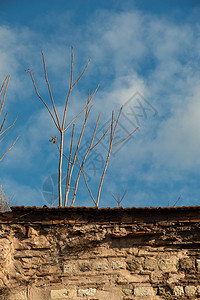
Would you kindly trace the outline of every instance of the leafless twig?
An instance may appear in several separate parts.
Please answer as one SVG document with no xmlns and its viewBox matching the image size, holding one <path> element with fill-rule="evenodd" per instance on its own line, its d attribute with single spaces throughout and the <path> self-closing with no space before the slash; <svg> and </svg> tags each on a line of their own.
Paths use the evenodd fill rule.
<svg viewBox="0 0 200 300">
<path fill-rule="evenodd" d="M 16 118 L 12 124 L 12 125 L 3 130 L 3 126 L 4 127 L 8 112 L 6 112 L 4 116 L 3 120 L 0 126 L 0 142 L 2 142 L 4 138 L 8 135 L 13 128 L 17 119 L 17 116 Z M 0 97 L 3 91 L 5 85 L 5 90 L 4 92 L 3 99 L 4 100 L 0 101 L 0 118 L 1 116 L 5 102 L 6 95 L 9 82 L 10 76 L 11 75 L 7 75 L 0 90 Z M 12 148 L 16 142 L 19 137 L 19 135 L 14 141 L 12 144 L 4 153 L 0 158 L 0 162 L 4 157 Z"/>
<path fill-rule="evenodd" d="M 121 202 L 122 202 L 125 195 L 127 191 L 127 189 L 126 189 L 122 197 L 120 197 L 120 191 L 118 191 L 117 198 L 112 194 L 111 194 L 115 200 L 118 204 L 118 207 L 120 207 Z"/>
</svg>

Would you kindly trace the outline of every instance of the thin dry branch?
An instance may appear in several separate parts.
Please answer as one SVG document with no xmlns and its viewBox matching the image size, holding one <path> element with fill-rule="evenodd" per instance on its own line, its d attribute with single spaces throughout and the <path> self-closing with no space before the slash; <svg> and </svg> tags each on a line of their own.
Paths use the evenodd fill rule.
<svg viewBox="0 0 200 300">
<path fill-rule="evenodd" d="M 116 199 L 115 196 L 112 194 L 111 194 L 115 200 L 118 204 L 118 207 L 120 207 L 120 205 L 127 191 L 127 189 L 126 189 L 121 199 L 120 196 L 120 191 L 119 191 Z"/>
<path fill-rule="evenodd" d="M 181 197 L 181 193 L 178 199 L 172 207 L 175 207 L 176 205 L 179 201 Z"/>
<path fill-rule="evenodd" d="M 86 159 L 89 153 L 93 143 L 95 136 L 96 132 L 100 117 L 101 113 L 100 112 L 95 126 L 95 127 L 91 142 L 89 147 L 83 159 L 80 170 L 79 171 L 75 185 L 73 196 L 73 199 L 71 205 L 72 207 L 75 201 L 78 185 L 79 179 L 80 179 L 81 169 L 82 169 Z"/>
<path fill-rule="evenodd" d="M 12 125 L 7 128 L 2 132 L 0 132 L 0 137 L 2 135 L 6 132 L 7 133 L 3 136 L 0 140 L 0 142 L 6 137 L 13 128 L 16 121 L 18 117 L 16 117 Z M 9 132 L 7 132 L 6 131 L 7 131 Z"/>
<path fill-rule="evenodd" d="M 57 121 L 58 127 L 61 128 L 60 125 L 60 124 L 58 116 L 55 105 L 51 91 L 50 85 L 48 80 L 46 66 L 44 55 L 42 50 L 41 50 L 43 61 L 44 71 L 45 75 L 45 79 L 48 87 L 49 93 L 52 103 L 54 111 Z"/>
<path fill-rule="evenodd" d="M 120 109 L 115 125 L 113 130 L 114 114 L 113 110 L 112 112 L 112 117 L 111 124 L 110 129 L 111 127 L 110 139 L 110 143 L 108 152 L 106 161 L 102 175 L 100 182 L 100 183 L 97 196 L 96 206 L 98 207 L 99 205 L 100 195 L 102 186 L 106 171 L 110 157 L 111 152 L 113 148 L 114 148 L 120 144 L 133 134 L 136 130 L 135 130 L 127 137 L 113 147 L 112 146 L 116 130 L 119 120 L 123 107 L 123 105 Z"/>
<path fill-rule="evenodd" d="M 46 103 L 40 95 L 36 86 L 32 73 L 28 68 L 27 70 L 24 71 L 28 73 L 29 73 L 31 77 L 31 79 L 33 83 L 36 93 L 39 98 L 43 103 L 47 109 L 52 118 L 54 123 L 58 129 L 59 130 L 60 130 L 59 123 L 58 125 L 50 109 Z"/>
<path fill-rule="evenodd" d="M 90 110 L 88 110 L 88 106 L 87 104 L 86 115 L 85 113 L 85 118 L 82 128 L 81 132 L 76 148 L 73 160 L 71 167 L 69 176 L 68 181 L 68 187 L 70 186 L 71 180 L 72 175 L 74 166 L 75 164 L 77 155 L 80 145 L 83 135 L 87 121 Z M 69 192 L 69 188 L 67 189 L 66 190 L 65 199 L 65 203 L 67 203 L 68 196 Z M 87 101 L 88 105 L 90 100 L 89 94 L 90 95 L 88 90 L 88 103 Z M 70 158 L 69 163 L 71 160 Z"/>
<path fill-rule="evenodd" d="M 96 204 L 98 208 L 99 203 L 101 190 L 105 174 L 108 164 L 110 156 L 111 151 L 112 149 L 112 145 L 115 133 L 119 119 L 119 117 L 120 117 L 123 106 L 122 106 L 118 115 L 118 117 L 116 121 L 114 129 L 113 128 L 114 112 L 112 111 L 111 129 L 110 140 L 110 144 L 107 157 L 106 161 L 102 175 L 100 182 L 99 188 L 98 191 L 97 199 Z"/>
<path fill-rule="evenodd" d="M 10 147 L 3 155 L 0 159 L 0 162 L 6 154 L 10 151 L 16 142 L 19 137 L 20 136 L 18 136 Z"/>
<path fill-rule="evenodd" d="M 98 141 L 91 149 L 92 150 L 98 145 L 105 136 L 108 131 L 111 127 L 113 125 L 110 125 L 103 135 Z"/>
<path fill-rule="evenodd" d="M 118 143 L 112 147 L 112 150 L 119 145 L 129 138 L 129 137 L 139 129 L 139 127 L 137 127 L 134 131 L 129 134 L 128 136 Z"/>
<path fill-rule="evenodd" d="M 66 208 L 67 204 L 67 198 L 66 196 L 68 192 L 69 188 L 70 181 L 69 180 L 70 171 L 71 161 L 72 150 L 73 146 L 73 142 L 74 132 L 75 124 L 73 124 L 72 133 L 71 141 L 70 150 L 70 154 L 68 162 L 67 176 L 66 183 L 65 196 L 65 200 L 64 205 Z"/>
<path fill-rule="evenodd" d="M 5 85 L 6 84 L 5 90 L 4 93 L 3 99 L 1 103 L 0 112 L 0 117 L 1 115 L 5 101 L 5 99 L 7 91 L 9 81 L 10 77 L 10 75 L 7 75 L 3 83 L 0 91 L 0 96 L 2 92 Z"/>
<path fill-rule="evenodd" d="M 2 123 L 0 128 L 0 135 L 4 134 L 2 133 L 1 132 L 2 130 L 5 122 L 6 120 L 7 115 L 8 111 L 7 111 L 5 115 Z"/>
<path fill-rule="evenodd" d="M 0 142 L 2 142 L 4 138 L 8 135 L 13 128 L 17 119 L 17 116 L 16 118 L 11 126 L 10 126 L 4 130 L 3 131 L 3 127 L 5 123 L 7 116 L 8 112 L 6 110 L 6 112 L 1 125 L 0 128 L 0 136 L 2 136 L 2 139 L 1 137 Z M 5 104 L 5 99 L 7 92 L 10 76 L 11 75 L 7 75 L 3 83 L 0 91 L 0 95 L 1 95 L 4 87 L 5 85 L 5 90 L 4 92 L 3 99 L 4 100 L 0 101 L 1 104 L 0 109 L 0 117 L 1 115 L 3 110 L 4 102 Z M 18 136 L 7 151 L 0 157 L 0 162 L 4 157 L 12 148 L 16 142 L 19 137 L 20 136 Z"/>
<path fill-rule="evenodd" d="M 82 167 L 78 158 L 78 157 L 77 155 L 77 160 L 81 171 L 83 175 L 85 183 L 87 188 L 94 203 L 96 206 L 96 202 L 93 196 L 88 184 L 86 178 L 85 174 L 83 170 L 83 167 Z"/>
<path fill-rule="evenodd" d="M 88 100 L 87 104 L 82 111 L 71 120 L 64 130 L 65 131 L 67 131 L 65 130 L 69 128 L 68 127 L 82 114 L 87 108 L 88 110 L 88 107 L 93 97 L 97 91 L 99 87 L 99 83 L 97 87 L 95 90 L 92 95 Z"/>
<path fill-rule="evenodd" d="M 91 60 L 91 58 L 90 58 L 87 64 L 82 73 L 76 81 L 72 86 L 72 88 L 77 84 L 80 79 L 81 79 L 85 72 L 88 67 L 89 64 Z"/>
</svg>

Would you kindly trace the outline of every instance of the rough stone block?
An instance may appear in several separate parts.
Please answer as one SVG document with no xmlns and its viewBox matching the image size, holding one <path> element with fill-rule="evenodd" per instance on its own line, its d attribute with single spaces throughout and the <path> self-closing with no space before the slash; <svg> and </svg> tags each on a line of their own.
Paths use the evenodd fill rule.
<svg viewBox="0 0 200 300">
<path fill-rule="evenodd" d="M 167 286 L 163 287 L 159 287 L 158 290 L 158 294 L 163 297 L 171 297 L 172 296 L 172 292 L 171 289 Z"/>
<path fill-rule="evenodd" d="M 106 271 L 108 268 L 108 264 L 105 262 L 97 262 L 95 265 L 95 270 L 100 271 Z"/>
<path fill-rule="evenodd" d="M 167 281 L 168 284 L 177 283 L 179 280 L 184 278 L 185 276 L 185 274 L 183 273 L 178 273 L 176 274 L 169 274 L 169 277 Z"/>
<path fill-rule="evenodd" d="M 187 258 L 183 258 L 179 260 L 179 268 L 183 270 L 186 270 L 195 269 L 195 264 L 194 259 L 193 259 L 189 257 L 185 257 Z"/>
<path fill-rule="evenodd" d="M 153 289 L 152 287 L 148 286 L 142 286 L 138 287 L 135 287 L 134 290 L 134 296 L 140 296 L 138 297 L 148 296 L 152 296 L 154 294 Z"/>
<path fill-rule="evenodd" d="M 200 259 L 196 259 L 197 267 L 198 271 L 200 271 Z"/>
<path fill-rule="evenodd" d="M 177 296 L 183 296 L 184 294 L 184 290 L 182 286 L 175 286 L 174 290 L 172 291 L 174 291 L 174 295 Z"/>
<path fill-rule="evenodd" d="M 197 288 L 198 287 L 192 286 L 186 286 L 185 289 L 185 294 L 188 296 L 194 296 L 196 292 Z"/>
<path fill-rule="evenodd" d="M 26 291 L 22 291 L 18 293 L 13 294 L 15 293 L 8 295 L 9 296 L 5 299 L 12 300 L 27 300 L 26 293 L 27 295 Z"/>
<path fill-rule="evenodd" d="M 129 277 L 129 282 L 136 283 L 149 282 L 149 275 L 140 275 L 136 274 L 134 275 L 130 274 L 132 275 Z"/>
<path fill-rule="evenodd" d="M 151 258 L 146 258 L 144 262 L 144 269 L 151 270 L 152 271 L 153 269 L 154 271 L 157 266 L 157 261 L 155 259 Z"/>
<path fill-rule="evenodd" d="M 170 259 L 159 259 L 158 262 L 158 266 L 161 271 L 171 271 L 175 267 L 172 260 Z"/>
<path fill-rule="evenodd" d="M 91 269 L 91 263 L 87 262 L 82 262 L 84 263 L 80 263 L 79 266 L 80 271 L 83 272 L 90 271 Z"/>
<path fill-rule="evenodd" d="M 73 263 L 65 263 L 63 266 L 63 272 L 66 273 L 74 273 L 75 271 L 75 264 Z"/>
<path fill-rule="evenodd" d="M 90 288 L 86 289 L 78 289 L 77 291 L 77 295 L 78 297 L 89 296 L 94 296 L 96 293 L 96 289 L 94 288 Z"/>
<path fill-rule="evenodd" d="M 125 276 L 120 276 L 122 275 L 118 276 L 117 280 L 116 278 L 116 283 L 119 285 L 124 285 L 128 284 L 129 281 L 128 280 Z"/>
<path fill-rule="evenodd" d="M 126 297 L 127 296 L 133 295 L 133 290 L 131 289 L 125 288 L 127 289 L 122 289 L 122 291 Z"/>
<path fill-rule="evenodd" d="M 139 270 L 139 264 L 136 260 L 132 259 L 134 260 L 128 261 L 126 263 L 126 269 L 130 271 L 135 272 L 138 268 Z"/>
<path fill-rule="evenodd" d="M 111 261 L 111 266 L 113 270 L 116 270 L 124 268 L 124 262 L 122 261 Z"/>
</svg>

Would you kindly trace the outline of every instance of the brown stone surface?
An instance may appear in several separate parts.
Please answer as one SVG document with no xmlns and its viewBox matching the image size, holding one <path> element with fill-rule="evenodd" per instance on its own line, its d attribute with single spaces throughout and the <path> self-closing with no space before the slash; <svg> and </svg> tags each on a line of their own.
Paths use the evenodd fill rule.
<svg viewBox="0 0 200 300">
<path fill-rule="evenodd" d="M 200 299 L 200 208 L 160 209 L 102 209 L 82 208 L 66 209 L 19 208 L 15 207 L 12 212 L 0 214 L 0 300 L 29 300 L 72 299 L 76 300 L 85 299 L 93 300 L 164 299 Z"/>
</svg>

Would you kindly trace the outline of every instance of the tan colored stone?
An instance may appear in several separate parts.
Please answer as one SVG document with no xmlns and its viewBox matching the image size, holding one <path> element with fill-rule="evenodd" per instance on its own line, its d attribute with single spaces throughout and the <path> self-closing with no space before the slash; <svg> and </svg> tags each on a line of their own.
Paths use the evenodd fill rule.
<svg viewBox="0 0 200 300">
<path fill-rule="evenodd" d="M 169 276 L 168 280 L 167 278 L 167 283 L 170 284 L 180 282 L 178 281 L 182 279 L 186 276 L 185 275 L 184 273 L 175 273 L 177 274 L 170 273 Z"/>
<path fill-rule="evenodd" d="M 96 288 L 89 288 L 87 289 L 78 289 L 77 292 L 77 296 L 79 297 L 90 296 L 94 296 L 96 293 Z"/>
<path fill-rule="evenodd" d="M 186 286 L 185 288 L 185 292 L 186 296 L 194 296 L 196 292 L 197 288 L 197 287 L 190 285 L 191 286 Z"/>
<path fill-rule="evenodd" d="M 74 297 L 75 295 L 75 290 L 67 289 L 62 289 L 58 290 L 51 290 L 51 299 L 69 299 Z"/>
<path fill-rule="evenodd" d="M 15 292 L 12 294 L 8 295 L 8 298 L 6 299 L 11 300 L 28 300 L 26 296 L 27 294 L 25 289 L 24 291 L 23 291 L 16 293 Z"/>
<path fill-rule="evenodd" d="M 74 263 L 73 263 L 67 262 L 69 263 L 65 263 L 63 267 L 63 272 L 66 273 L 74 273 L 76 269 L 76 267 Z"/>
<path fill-rule="evenodd" d="M 180 258 L 179 263 L 180 269 L 185 270 L 195 269 L 195 263 L 194 259 L 189 257 L 186 257 L 181 259 Z"/>
<path fill-rule="evenodd" d="M 111 261 L 111 266 L 113 270 L 123 269 L 125 267 L 125 263 L 122 261 Z"/>
<path fill-rule="evenodd" d="M 154 292 L 152 287 L 148 286 L 138 286 L 140 287 L 135 287 L 134 290 L 134 296 L 144 297 L 145 296 L 150 296 L 154 295 Z"/>
<path fill-rule="evenodd" d="M 183 296 L 184 295 L 184 291 L 183 286 L 175 286 L 173 292 L 174 290 L 174 295 L 177 296 Z"/>
<path fill-rule="evenodd" d="M 108 268 L 108 264 L 105 262 L 96 262 L 95 265 L 95 270 L 98 271 L 106 271 Z"/>
<path fill-rule="evenodd" d="M 158 262 L 158 266 L 161 271 L 168 272 L 175 270 L 176 270 L 176 267 L 174 263 L 173 264 L 173 260 L 168 258 L 169 259 L 162 258 L 164 259 L 159 259 Z"/>
<path fill-rule="evenodd" d="M 146 258 L 144 262 L 144 269 L 150 270 L 152 271 L 156 269 L 157 265 L 157 260 L 152 258 Z"/>
</svg>

